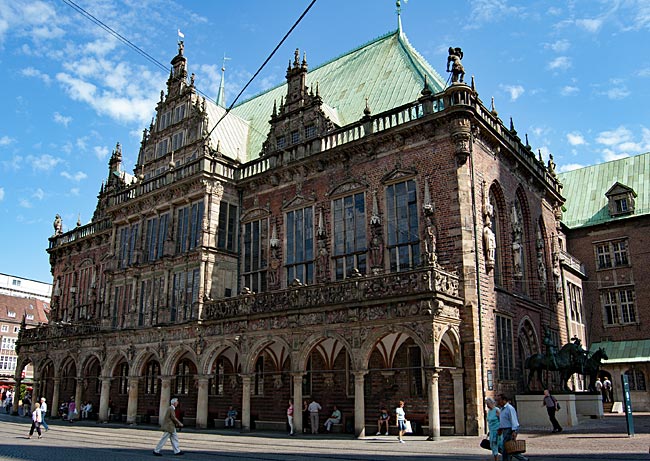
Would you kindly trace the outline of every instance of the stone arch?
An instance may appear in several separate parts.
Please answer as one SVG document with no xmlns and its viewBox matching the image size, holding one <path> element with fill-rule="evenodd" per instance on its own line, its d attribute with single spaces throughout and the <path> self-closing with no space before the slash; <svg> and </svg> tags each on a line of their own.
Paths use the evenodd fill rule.
<svg viewBox="0 0 650 461">
<path fill-rule="evenodd" d="M 166 360 L 162 364 L 161 362 L 162 369 L 161 371 L 163 375 L 174 375 L 174 369 L 180 359 L 186 356 L 193 362 L 194 366 L 198 369 L 198 365 L 199 361 L 194 350 L 192 350 L 189 346 L 185 345 L 179 345 L 174 348 L 171 352 Z"/>
<path fill-rule="evenodd" d="M 342 348 L 337 351 L 337 355 L 341 350 L 345 350 L 350 357 L 352 366 L 358 369 L 354 361 L 351 344 L 344 338 L 340 334 L 332 332 L 328 332 L 324 335 L 321 333 L 316 333 L 308 337 L 303 343 L 297 355 L 296 362 L 293 366 L 293 371 L 305 371 L 310 355 L 319 344 L 328 339 L 332 339 L 338 343 L 342 344 Z"/>
<path fill-rule="evenodd" d="M 517 330 L 517 338 L 521 341 L 525 355 L 524 359 L 528 356 L 536 353 L 540 353 L 541 349 L 539 339 L 539 335 L 530 317 L 526 315 L 520 321 Z"/>
<path fill-rule="evenodd" d="M 366 338 L 361 347 L 358 355 L 359 359 L 359 369 L 367 369 L 370 357 L 378 342 L 382 338 L 395 333 L 400 333 L 408 335 L 421 349 L 423 357 L 431 361 L 430 365 L 434 365 L 433 360 L 434 353 L 432 344 L 424 341 L 419 336 L 414 330 L 402 325 L 391 325 L 378 328 L 373 330 L 371 334 Z"/>
<path fill-rule="evenodd" d="M 102 372 L 103 376 L 108 377 L 112 377 L 115 373 L 115 369 L 119 363 L 123 360 L 127 360 L 127 358 L 122 351 L 113 351 L 107 358 L 104 363 L 104 368 L 103 366 Z"/>
<path fill-rule="evenodd" d="M 60 367 L 60 397 L 62 401 L 67 400 L 67 398 L 75 396 L 77 383 L 78 371 L 79 368 L 77 360 L 73 356 L 68 354 L 61 360 Z"/>
<path fill-rule="evenodd" d="M 460 348 L 461 343 L 459 333 L 452 325 L 448 325 L 446 329 L 437 343 L 436 346 L 435 362 L 434 366 L 440 366 L 439 359 L 440 361 L 440 348 L 445 347 L 451 355 L 454 366 L 461 368 L 463 367 L 462 355 Z"/>
<path fill-rule="evenodd" d="M 136 353 L 134 360 L 132 362 L 130 372 L 132 376 L 142 376 L 144 373 L 144 368 L 148 362 L 149 362 L 153 359 L 157 361 L 161 365 L 161 360 L 158 354 L 154 350 L 142 349 Z"/>
<path fill-rule="evenodd" d="M 102 363 L 101 359 L 97 353 L 93 351 L 88 351 L 81 356 L 79 360 L 80 367 L 79 368 L 80 376 L 83 377 L 85 376 L 87 368 L 92 361 L 95 360 L 99 363 L 101 368 Z"/>
<path fill-rule="evenodd" d="M 520 185 L 517 189 L 513 203 L 513 213 L 517 212 L 521 216 L 517 219 L 522 221 L 519 223 L 521 233 L 520 237 L 521 267 L 521 290 L 526 293 L 530 294 L 531 290 L 531 281 L 535 279 L 532 275 L 532 268 L 534 259 L 531 254 L 533 246 L 534 238 L 533 238 L 531 213 L 527 197 L 525 192 Z M 515 243 L 513 239 L 513 254 L 515 251 Z M 513 228 L 513 236 L 517 230 Z M 512 217 L 514 226 L 514 217 Z M 516 262 L 514 266 L 516 269 Z"/>
<path fill-rule="evenodd" d="M 505 272 L 507 257 L 510 253 L 506 249 L 505 242 L 509 242 L 508 233 L 509 226 L 506 225 L 507 207 L 504 193 L 499 182 L 495 180 L 490 187 L 488 199 L 493 208 L 492 226 L 492 230 L 495 236 L 496 244 L 494 267 L 494 280 L 496 285 L 504 285 L 505 278 Z"/>
<path fill-rule="evenodd" d="M 210 375 L 214 368 L 216 359 L 228 350 L 234 350 L 235 360 L 230 359 L 234 367 L 240 368 L 242 354 L 239 343 L 235 341 L 225 340 L 220 341 L 212 344 L 203 351 L 199 358 L 200 362 L 198 368 L 201 374 Z"/>
</svg>

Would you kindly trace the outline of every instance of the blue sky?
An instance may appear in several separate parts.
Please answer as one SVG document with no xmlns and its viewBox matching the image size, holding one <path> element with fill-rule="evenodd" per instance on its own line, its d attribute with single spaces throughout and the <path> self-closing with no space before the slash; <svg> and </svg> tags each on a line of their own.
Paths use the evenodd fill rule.
<svg viewBox="0 0 650 461">
<path fill-rule="evenodd" d="M 1 272 L 51 282 L 46 250 L 55 213 L 62 214 L 65 231 L 90 221 L 102 179 L 107 176 L 107 163 L 116 142 L 122 143 L 127 171 L 132 172 L 143 129 L 148 126 L 168 74 L 102 30 L 61 0 L 0 1 L 0 77 L 4 109 L 0 118 L 0 166 Z M 511 115 L 522 140 L 527 132 L 531 146 L 546 158 L 551 153 L 562 171 L 650 151 L 650 54 L 646 51 L 650 29 L 650 0 L 505 1 L 501 0 L 446 1 L 412 0 L 402 3 L 402 25 L 411 44 L 444 76 L 448 46 L 463 47 L 466 73 L 475 76 L 477 91 L 487 106 L 493 96 L 499 115 L 507 124 Z M 226 64 L 226 101 L 228 105 L 309 3 L 309 0 L 278 1 L 260 0 L 214 1 L 134 0 L 76 0 L 76 3 L 167 66 L 176 53 L 177 30 L 184 32 L 189 71 L 196 73 L 196 87 L 215 99 L 224 54 L 231 58 Z M 245 98 L 283 82 L 286 66 L 295 48 L 306 51 L 311 68 L 397 28 L 394 0 L 319 0 L 245 94 Z"/>
</svg>

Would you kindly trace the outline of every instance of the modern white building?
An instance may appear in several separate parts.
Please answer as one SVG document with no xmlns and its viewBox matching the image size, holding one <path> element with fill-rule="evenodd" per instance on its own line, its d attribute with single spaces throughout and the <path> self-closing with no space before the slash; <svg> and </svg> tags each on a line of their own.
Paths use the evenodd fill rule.
<svg viewBox="0 0 650 461">
<path fill-rule="evenodd" d="M 33 298 L 39 299 L 45 301 L 49 304 L 52 292 L 52 284 L 33 280 L 11 275 L 0 273 L 0 294 L 5 294 L 11 296 Z"/>
</svg>

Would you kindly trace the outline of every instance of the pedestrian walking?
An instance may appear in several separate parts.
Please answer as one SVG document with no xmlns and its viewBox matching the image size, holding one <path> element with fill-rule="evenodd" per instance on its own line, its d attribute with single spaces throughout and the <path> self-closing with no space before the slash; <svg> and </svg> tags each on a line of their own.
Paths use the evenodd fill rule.
<svg viewBox="0 0 650 461">
<path fill-rule="evenodd" d="M 501 438 L 499 434 L 500 416 L 500 411 L 496 404 L 496 402 L 492 397 L 487 397 L 485 401 L 488 408 L 487 419 L 488 427 L 489 431 L 488 435 L 490 443 L 490 447 L 495 461 L 498 461 L 499 450 L 502 449 Z"/>
<path fill-rule="evenodd" d="M 290 431 L 289 435 L 291 436 L 295 435 L 293 422 L 294 408 L 293 402 L 290 398 L 289 403 L 289 405 L 287 409 L 287 418 L 290 429 Z"/>
<path fill-rule="evenodd" d="M 176 407 L 178 406 L 178 398 L 172 398 L 170 402 L 170 406 L 166 411 L 161 426 L 163 434 L 159 442 L 152 453 L 156 456 L 162 456 L 161 450 L 169 438 L 175 455 L 182 455 L 185 453 L 180 450 L 177 432 L 177 428 L 182 428 L 183 424 L 178 420 L 175 414 Z"/>
<path fill-rule="evenodd" d="M 41 427 L 42 417 L 40 406 L 37 402 L 34 407 L 34 411 L 32 413 L 32 423 L 29 434 L 27 438 L 31 439 L 35 429 L 38 434 L 38 439 L 41 439 L 42 435 L 40 425 Z"/>
<path fill-rule="evenodd" d="M 542 402 L 542 406 L 545 406 L 550 420 L 553 426 L 553 433 L 557 432 L 561 432 L 563 430 L 556 418 L 556 413 L 559 409 L 559 405 L 555 397 L 553 397 L 547 388 L 544 392 L 544 397 Z"/>
<path fill-rule="evenodd" d="M 398 429 L 398 440 L 400 443 L 404 443 L 403 436 L 406 430 L 406 417 L 404 408 L 405 402 L 400 400 L 398 406 L 395 411 L 396 415 L 396 425 Z"/>
<path fill-rule="evenodd" d="M 503 446 L 504 446 L 503 461 L 509 461 L 514 458 L 523 461 L 529 461 L 526 457 L 521 454 L 508 454 L 505 449 L 506 443 L 511 440 L 516 440 L 519 428 L 519 423 L 516 410 L 510 403 L 510 399 L 505 394 L 499 394 L 497 397 L 497 404 L 501 407 L 500 414 L 499 434 L 502 436 Z"/>
<path fill-rule="evenodd" d="M 47 432 L 49 429 L 49 427 L 45 420 L 48 408 L 45 397 L 41 397 L 40 401 L 41 417 L 42 419 L 41 424 L 45 429 Z"/>
</svg>

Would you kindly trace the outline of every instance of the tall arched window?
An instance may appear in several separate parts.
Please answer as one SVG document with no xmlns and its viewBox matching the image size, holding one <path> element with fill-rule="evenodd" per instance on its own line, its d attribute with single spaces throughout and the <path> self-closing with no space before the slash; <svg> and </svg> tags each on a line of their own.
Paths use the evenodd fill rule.
<svg viewBox="0 0 650 461">
<path fill-rule="evenodd" d="M 158 392 L 159 384 L 160 366 L 158 362 L 151 360 L 147 365 L 145 372 L 145 394 L 155 395 Z"/>
<path fill-rule="evenodd" d="M 118 391 L 119 394 L 128 394 L 128 378 L 129 368 L 128 363 L 124 362 L 120 364 L 119 384 Z"/>
<path fill-rule="evenodd" d="M 184 359 L 179 363 L 177 367 L 175 376 L 176 380 L 176 387 L 175 385 L 176 394 L 181 395 L 187 395 L 189 392 L 191 376 L 191 364 L 188 359 Z"/>
<path fill-rule="evenodd" d="M 522 292 L 527 293 L 528 289 L 526 275 L 527 277 L 526 260 L 526 248 L 529 241 L 526 234 L 526 229 L 521 201 L 516 197 L 511 209 L 512 245 L 513 277 L 516 283 L 520 288 Z"/>
<path fill-rule="evenodd" d="M 629 388 L 630 390 L 639 391 L 646 391 L 645 377 L 642 371 L 638 369 L 633 368 L 626 371 L 625 374 L 628 378 Z"/>
</svg>

